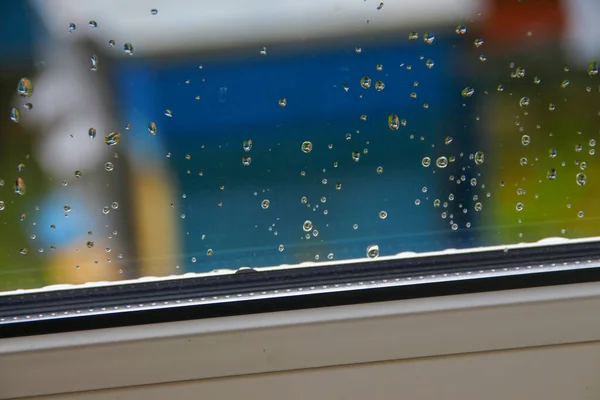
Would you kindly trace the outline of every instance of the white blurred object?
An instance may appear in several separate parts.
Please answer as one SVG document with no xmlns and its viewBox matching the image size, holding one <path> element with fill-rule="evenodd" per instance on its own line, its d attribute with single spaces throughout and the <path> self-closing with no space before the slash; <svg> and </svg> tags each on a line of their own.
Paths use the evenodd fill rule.
<svg viewBox="0 0 600 400">
<path fill-rule="evenodd" d="M 600 19 L 600 0 L 565 0 L 565 8 L 567 20 L 567 25 L 564 40 L 565 49 L 572 59 L 579 64 L 587 65 L 593 59 L 600 59 Z"/>
<path fill-rule="evenodd" d="M 130 42 L 140 56 L 186 50 L 236 45 L 248 43 L 314 39 L 329 36 L 370 34 L 385 30 L 410 29 L 442 23 L 458 23 L 467 21 L 482 11 L 483 0 L 358 0 L 222 0 L 218 1 L 200 0 L 156 0 L 152 2 L 141 0 L 114 0 L 96 1 L 66 0 L 32 0 L 52 36 L 66 40 L 88 38 L 108 47 L 108 40 L 115 40 L 124 57 L 123 44 Z M 68 26 L 73 21 L 77 26 L 77 30 L 69 34 Z M 99 25 L 93 30 L 87 25 L 92 19 Z M 152 15 L 151 9 L 158 9 L 157 15 Z"/>
</svg>

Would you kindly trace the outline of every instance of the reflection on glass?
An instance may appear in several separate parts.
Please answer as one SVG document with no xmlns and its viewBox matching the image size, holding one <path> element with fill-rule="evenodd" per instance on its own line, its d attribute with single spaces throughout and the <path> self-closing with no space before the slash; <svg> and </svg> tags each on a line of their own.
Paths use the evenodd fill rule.
<svg viewBox="0 0 600 400">
<path fill-rule="evenodd" d="M 534 242 L 547 237 L 576 238 L 598 236 L 599 165 L 596 161 L 600 88 L 597 60 L 591 59 L 600 47 L 588 15 L 600 12 L 593 0 L 532 2 L 438 0 L 435 7 L 416 0 L 395 4 L 316 2 L 226 2 L 159 1 L 153 9 L 141 1 L 107 4 L 100 9 L 76 0 L 39 0 L 30 2 L 11 2 L 0 17 L 14 35 L 0 40 L 1 51 L 2 155 L 0 159 L 1 291 L 78 283 L 119 280 L 247 267 L 268 267 L 388 256 L 404 253 Z M 581 27 L 586 27 L 585 47 L 580 45 Z M 238 7 L 240 15 L 230 15 L 229 7 Z"/>
</svg>

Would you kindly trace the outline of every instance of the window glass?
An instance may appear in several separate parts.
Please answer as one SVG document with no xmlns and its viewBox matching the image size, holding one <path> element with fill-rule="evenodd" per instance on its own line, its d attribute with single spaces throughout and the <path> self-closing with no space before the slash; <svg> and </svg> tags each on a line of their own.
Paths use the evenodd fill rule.
<svg viewBox="0 0 600 400">
<path fill-rule="evenodd" d="M 1 291 L 215 271 L 325 263 L 458 249 L 594 237 L 599 234 L 597 209 L 600 141 L 599 6 L 594 0 L 531 0 L 329 1 L 168 1 L 84 2 L 73 0 L 40 0 L 3 4 L 0 46 L 1 155 L 0 159 Z"/>
</svg>

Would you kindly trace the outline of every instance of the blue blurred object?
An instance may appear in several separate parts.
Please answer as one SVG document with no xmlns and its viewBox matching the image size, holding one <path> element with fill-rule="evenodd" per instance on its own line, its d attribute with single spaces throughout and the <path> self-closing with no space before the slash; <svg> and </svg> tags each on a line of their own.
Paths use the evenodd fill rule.
<svg viewBox="0 0 600 400">
<path fill-rule="evenodd" d="M 377 243 L 381 256 L 407 251 L 429 251 L 455 247 L 473 247 L 475 239 L 470 233 L 454 232 L 431 205 L 433 199 L 447 193 L 447 175 L 435 174 L 435 166 L 421 167 L 422 158 L 429 155 L 435 164 L 447 135 L 468 135 L 461 122 L 460 86 L 453 63 L 455 42 L 450 38 L 430 46 L 417 42 L 373 43 L 357 54 L 352 46 L 341 44 L 311 48 L 269 47 L 266 57 L 256 52 L 233 51 L 196 58 L 171 58 L 129 61 L 120 65 L 118 87 L 123 124 L 132 122 L 137 131 L 128 136 L 137 163 L 149 163 L 170 153 L 169 165 L 182 195 L 181 226 L 185 243 L 182 263 L 191 271 L 290 264 L 318 260 L 365 257 L 366 246 Z M 394 113 L 407 124 L 394 131 L 388 127 L 388 116 Z M 151 120 L 158 124 L 158 135 L 152 136 L 144 129 Z M 307 154 L 300 150 L 303 141 L 312 141 L 313 151 Z M 368 75 L 372 82 L 370 89 L 361 88 L 360 79 Z M 246 153 L 241 144 L 246 139 L 253 140 L 252 150 Z M 310 220 L 315 230 L 303 231 L 303 223 Z M 242 165 L 242 156 L 251 156 L 251 166 Z M 374 88 L 379 79 L 386 85 L 380 92 Z M 353 161 L 352 152 L 360 152 L 360 162 Z M 271 201 L 267 210 L 260 206 L 264 199 Z M 433 59 L 436 67 L 427 68 L 426 60 Z M 278 104 L 280 97 L 288 101 L 284 108 Z M 207 249 L 213 249 L 213 257 L 206 257 Z M 379 213 L 386 210 L 387 218 L 381 219 Z M 383 174 L 377 174 L 377 166 L 383 167 Z M 172 117 L 164 116 L 167 109 L 172 111 Z"/>
</svg>

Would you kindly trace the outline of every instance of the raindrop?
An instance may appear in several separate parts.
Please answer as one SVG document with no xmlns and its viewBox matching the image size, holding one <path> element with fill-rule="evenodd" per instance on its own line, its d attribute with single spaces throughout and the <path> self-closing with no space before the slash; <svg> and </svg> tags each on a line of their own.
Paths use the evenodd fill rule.
<svg viewBox="0 0 600 400">
<path fill-rule="evenodd" d="M 569 80 L 565 80 L 561 82 L 561 86 L 562 88 L 566 88 L 570 83 L 570 81 Z"/>
<path fill-rule="evenodd" d="M 435 63 L 432 59 L 428 59 L 425 64 L 428 69 L 430 69 L 434 67 Z"/>
<path fill-rule="evenodd" d="M 584 147 L 580 144 L 576 144 L 575 149 L 576 152 L 581 152 L 583 148 Z"/>
<path fill-rule="evenodd" d="M 596 60 L 591 60 L 588 66 L 588 73 L 590 76 L 594 76 L 598 75 L 598 64 Z"/>
<path fill-rule="evenodd" d="M 24 195 L 25 193 L 25 184 L 23 179 L 19 177 L 19 178 L 16 179 L 14 185 L 14 190 L 16 194 L 20 195 Z"/>
<path fill-rule="evenodd" d="M 96 29 L 97 27 L 98 26 L 96 21 L 92 20 L 90 22 L 89 20 L 89 25 L 90 29 Z"/>
<path fill-rule="evenodd" d="M 242 158 L 242 162 L 243 166 L 247 166 L 251 165 L 251 161 L 252 161 L 250 156 L 243 156 Z"/>
<path fill-rule="evenodd" d="M 557 175 L 557 173 L 556 169 L 552 168 L 547 173 L 547 179 L 550 180 L 555 180 Z"/>
<path fill-rule="evenodd" d="M 280 98 L 278 101 L 279 106 L 284 107 L 287 105 L 287 99 L 285 98 Z"/>
<path fill-rule="evenodd" d="M 206 254 L 208 255 L 206 256 L 212 256 L 213 254 L 213 249 L 208 249 Z"/>
<path fill-rule="evenodd" d="M 32 103 L 25 103 L 25 107 L 27 110 L 31 110 L 33 107 Z"/>
<path fill-rule="evenodd" d="M 519 67 L 517 67 L 515 72 L 515 76 L 518 78 L 524 78 L 526 73 L 526 72 L 525 68 Z"/>
<path fill-rule="evenodd" d="M 111 145 L 116 145 L 119 141 L 121 137 L 121 136 L 120 132 L 113 132 L 111 133 L 105 137 L 105 141 L 106 145 L 113 146 Z"/>
<path fill-rule="evenodd" d="M 448 164 L 448 160 L 445 156 L 441 156 L 436 160 L 436 164 L 438 168 L 446 168 Z"/>
<path fill-rule="evenodd" d="M 576 176 L 576 181 L 579 186 L 582 186 L 586 184 L 587 180 L 587 178 L 585 174 L 583 173 L 578 173 Z"/>
<path fill-rule="evenodd" d="M 278 246 L 278 250 L 281 252 L 283 252 L 285 248 L 283 244 L 281 244 Z"/>
<path fill-rule="evenodd" d="M 31 81 L 28 78 L 24 77 L 19 80 L 17 88 L 17 91 L 21 97 L 25 97 L 27 98 L 32 96 L 33 92 L 33 85 Z"/>
<path fill-rule="evenodd" d="M 105 170 L 109 172 L 114 170 L 114 164 L 111 162 L 106 162 L 105 165 Z"/>
<path fill-rule="evenodd" d="M 550 111 L 554 111 L 556 108 L 555 104 L 554 103 L 550 103 L 548 108 Z"/>
<path fill-rule="evenodd" d="M 529 106 L 530 102 L 530 99 L 527 97 L 523 97 L 519 100 L 519 104 L 521 107 L 525 107 Z"/>
<path fill-rule="evenodd" d="M 398 116 L 395 114 L 390 114 L 388 117 L 388 125 L 391 130 L 398 130 L 400 125 Z"/>
<path fill-rule="evenodd" d="M 377 174 L 380 175 L 383 173 L 383 168 L 382 166 L 378 166 L 376 169 Z"/>
<path fill-rule="evenodd" d="M 264 56 L 267 55 L 267 48 L 264 46 L 260 48 L 259 53 L 259 54 Z"/>
<path fill-rule="evenodd" d="M 358 162 L 360 159 L 360 152 L 356 151 L 353 151 L 351 155 L 353 160 L 356 162 Z"/>
<path fill-rule="evenodd" d="M 468 86 L 464 88 L 461 93 L 463 97 L 468 98 L 472 97 L 472 96 L 475 92 L 475 91 L 472 87 Z"/>
<path fill-rule="evenodd" d="M 170 109 L 166 109 L 164 113 L 164 115 L 168 117 L 172 117 L 172 111 Z"/>
<path fill-rule="evenodd" d="M 482 54 L 482 55 L 479 56 L 479 58 L 481 62 L 485 62 L 487 59 L 487 57 L 486 56 Z"/>
<path fill-rule="evenodd" d="M 378 71 L 382 71 L 383 67 L 383 65 L 381 64 L 377 64 L 376 66 L 376 70 Z"/>
<path fill-rule="evenodd" d="M 130 43 L 125 43 L 124 46 L 124 50 L 125 54 L 130 55 L 130 56 L 134 54 L 134 49 L 132 44 Z"/>
<path fill-rule="evenodd" d="M 71 32 L 76 31 L 76 24 L 72 22 L 68 24 L 70 25 L 69 26 L 68 29 L 69 33 L 73 33 Z"/>
<path fill-rule="evenodd" d="M 68 213 L 69 211 L 70 213 L 71 209 L 70 205 L 65 205 L 63 208 L 64 212 Z"/>
<path fill-rule="evenodd" d="M 523 166 L 526 166 L 528 163 L 528 159 L 526 157 L 522 157 L 520 160 L 520 164 Z"/>
<path fill-rule="evenodd" d="M 86 244 L 87 247 L 89 248 L 93 248 L 94 244 L 94 242 L 92 241 L 88 241 Z"/>
<path fill-rule="evenodd" d="M 382 219 L 386 219 L 388 215 L 386 211 L 383 210 L 379 212 L 379 218 Z"/>
<path fill-rule="evenodd" d="M 112 202 L 111 204 L 111 208 L 114 209 L 118 209 L 119 205 L 119 203 L 115 201 L 116 202 Z"/>
<path fill-rule="evenodd" d="M 108 43 L 109 43 L 109 46 L 114 48 L 116 44 L 115 40 L 110 39 Z"/>
<path fill-rule="evenodd" d="M 313 147 L 312 143 L 309 141 L 304 141 L 301 146 L 301 150 L 305 153 L 307 153 L 307 154 L 311 152 Z"/>
<path fill-rule="evenodd" d="M 373 245 L 369 245 L 366 250 L 366 254 L 368 258 L 377 258 L 379 255 L 379 249 L 378 245 L 372 244 Z"/>
<path fill-rule="evenodd" d="M 383 7 L 384 3 L 382 1 L 377 8 L 377 10 L 381 10 Z"/>
<path fill-rule="evenodd" d="M 375 84 L 375 88 L 377 91 L 381 91 L 384 90 L 385 86 L 384 82 L 380 80 L 378 80 Z"/>
<path fill-rule="evenodd" d="M 157 15 L 158 11 L 157 9 L 151 9 L 151 15 Z"/>
<path fill-rule="evenodd" d="M 533 80 L 534 84 L 539 84 L 541 83 L 541 79 L 537 76 L 535 76 Z"/>
<path fill-rule="evenodd" d="M 249 152 L 252 148 L 252 145 L 253 143 L 251 139 L 247 139 L 243 141 L 242 145 L 245 152 Z"/>
<path fill-rule="evenodd" d="M 14 122 L 15 123 L 19 123 L 20 119 L 20 113 L 18 109 L 13 107 L 11 110 L 10 115 L 10 120 Z"/>
<path fill-rule="evenodd" d="M 428 44 L 432 44 L 435 38 L 435 35 L 431 33 L 425 33 L 423 36 L 424 42 Z"/>
<path fill-rule="evenodd" d="M 521 139 L 522 144 L 525 146 L 529 145 L 531 141 L 530 136 L 528 135 L 523 135 Z"/>
<path fill-rule="evenodd" d="M 596 144 L 596 140 L 594 139 L 590 139 L 589 144 L 590 146 L 594 147 Z"/>
<path fill-rule="evenodd" d="M 418 33 L 413 31 L 411 31 L 408 36 L 409 40 L 414 40 L 418 39 Z"/>
<path fill-rule="evenodd" d="M 475 203 L 474 207 L 475 211 L 479 211 L 478 212 L 482 210 L 483 206 L 481 202 L 476 202 L 478 203 Z"/>
<path fill-rule="evenodd" d="M 484 43 L 483 39 L 479 38 L 478 38 L 474 40 L 474 43 L 475 47 L 480 47 Z"/>
<path fill-rule="evenodd" d="M 5 209 L 5 205 L 4 201 L 0 201 L 0 211 L 1 211 Z"/>
<path fill-rule="evenodd" d="M 556 148 L 551 148 L 549 151 L 549 157 L 551 158 L 555 158 L 557 156 L 557 152 Z"/>
<path fill-rule="evenodd" d="M 306 232 L 308 232 L 312 230 L 313 229 L 313 225 L 311 221 L 310 220 L 306 220 L 303 224 L 303 230 Z"/>
<path fill-rule="evenodd" d="M 483 164 L 484 160 L 484 153 L 480 151 L 479 151 L 475 153 L 474 158 L 475 164 L 479 165 Z"/>
<path fill-rule="evenodd" d="M 431 165 L 431 161 L 430 157 L 424 157 L 422 160 L 422 165 L 425 167 L 429 167 Z"/>
<path fill-rule="evenodd" d="M 460 25 L 457 26 L 455 31 L 457 35 L 462 35 L 466 33 L 467 29 L 465 25 L 460 24 Z"/>
<path fill-rule="evenodd" d="M 151 135 L 155 135 L 157 132 L 157 127 L 155 123 L 154 122 L 150 122 L 148 125 L 148 130 Z"/>
<path fill-rule="evenodd" d="M 90 70 L 93 71 L 97 71 L 98 61 L 97 57 L 94 53 L 90 58 Z"/>
<path fill-rule="evenodd" d="M 371 86 L 371 78 L 367 77 L 369 76 L 363 76 L 365 77 L 361 78 L 360 83 L 361 87 L 365 89 L 369 89 Z"/>
<path fill-rule="evenodd" d="M 520 202 L 516 204 L 516 210 L 518 211 L 522 211 L 524 207 L 524 204 Z"/>
<path fill-rule="evenodd" d="M 577 215 L 579 218 L 583 218 L 584 217 L 584 213 L 583 211 L 579 211 L 577 214 Z"/>
<path fill-rule="evenodd" d="M 499 85 L 497 88 L 498 91 L 500 92 L 504 91 L 504 89 L 503 85 Z"/>
<path fill-rule="evenodd" d="M 76 178 L 81 178 L 82 176 L 82 172 L 80 170 L 76 170 L 75 169 L 74 174 Z"/>
<path fill-rule="evenodd" d="M 97 132 L 96 128 L 92 128 L 94 127 L 88 129 L 88 135 L 90 139 L 94 139 L 96 136 Z"/>
</svg>

